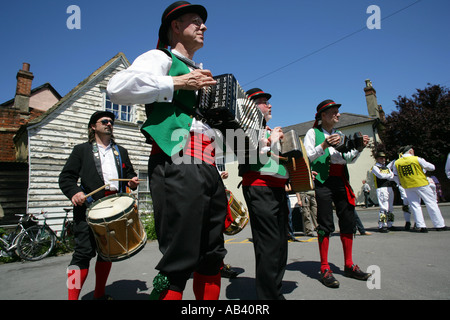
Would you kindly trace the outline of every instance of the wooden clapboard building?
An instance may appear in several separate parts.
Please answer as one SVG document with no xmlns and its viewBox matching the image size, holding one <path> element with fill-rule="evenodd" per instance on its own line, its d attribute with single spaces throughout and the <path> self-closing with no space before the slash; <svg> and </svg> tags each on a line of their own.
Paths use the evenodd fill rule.
<svg viewBox="0 0 450 320">
<path fill-rule="evenodd" d="M 61 170 L 75 145 L 87 141 L 87 124 L 92 113 L 99 110 L 109 110 L 116 114 L 114 134 L 117 143 L 128 149 L 130 158 L 141 179 L 146 179 L 147 164 L 151 146 L 146 143 L 140 129 L 145 111 L 142 105 L 123 106 L 112 104 L 106 92 L 106 87 L 109 80 L 114 74 L 128 67 L 130 63 L 123 53 L 119 53 L 91 74 L 66 95 L 60 98 L 48 109 L 38 113 L 20 126 L 12 138 L 16 157 L 10 163 L 22 164 L 22 173 L 27 181 L 21 185 L 21 193 L 26 195 L 22 208 L 31 213 L 39 213 L 43 210 L 47 212 L 49 222 L 56 230 L 60 229 L 64 212 L 63 208 L 71 207 L 71 203 L 63 194 L 59 188 L 58 179 Z M 144 198 L 148 196 L 147 184 L 143 182 L 136 193 L 139 198 Z M 0 195 L 1 207 L 8 207 L 9 202 L 13 199 L 12 195 Z M 3 172 L 0 178 L 2 186 L 7 188 L 11 178 Z M 12 210 L 5 213 L 4 221 L 10 221 L 13 215 Z"/>
</svg>

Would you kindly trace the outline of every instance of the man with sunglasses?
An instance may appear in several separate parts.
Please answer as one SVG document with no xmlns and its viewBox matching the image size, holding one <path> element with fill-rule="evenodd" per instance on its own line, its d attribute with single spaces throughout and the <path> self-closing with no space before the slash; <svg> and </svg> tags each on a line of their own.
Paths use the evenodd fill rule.
<svg viewBox="0 0 450 320">
<path fill-rule="evenodd" d="M 118 73 L 110 80 L 107 89 L 112 102 L 123 104 L 145 104 L 147 117 L 141 131 L 152 145 L 148 171 L 155 218 L 155 223 L 159 246 L 162 256 L 155 268 L 160 271 L 153 282 L 152 298 L 164 300 L 181 300 L 188 279 L 193 272 L 193 288 L 196 299 L 219 299 L 221 280 L 220 271 L 226 252 L 223 233 L 227 208 L 227 200 L 223 182 L 215 165 L 213 133 L 208 124 L 198 119 L 195 112 L 197 98 L 196 91 L 204 87 L 216 84 L 210 71 L 202 69 L 202 65 L 192 60 L 196 51 L 203 47 L 206 28 L 207 11 L 203 6 L 192 4 L 186 1 L 177 1 L 167 7 L 162 16 L 157 49 L 150 50 L 137 58 L 129 68 Z"/>
<path fill-rule="evenodd" d="M 126 149 L 115 143 L 113 133 L 115 115 L 107 111 L 97 111 L 91 116 L 88 126 L 88 142 L 83 143 L 75 146 L 59 176 L 59 185 L 63 193 L 70 199 L 74 206 L 73 215 L 75 224 L 74 229 L 76 244 L 72 259 L 68 268 L 68 300 L 77 300 L 88 274 L 90 260 L 97 254 L 95 238 L 86 220 L 86 212 L 89 205 L 93 202 L 111 194 L 126 192 L 127 186 L 134 190 L 138 187 L 139 182 L 130 160 Z M 105 294 L 105 287 L 112 263 L 102 259 L 99 254 L 95 265 L 96 283 L 94 294 L 94 299 L 110 299 L 111 297 Z M 110 186 L 95 193 L 87 198 L 86 195 L 106 184 Z M 115 179 L 131 179 L 128 181 L 111 181 Z M 80 178 L 80 185 L 77 183 Z"/>
</svg>

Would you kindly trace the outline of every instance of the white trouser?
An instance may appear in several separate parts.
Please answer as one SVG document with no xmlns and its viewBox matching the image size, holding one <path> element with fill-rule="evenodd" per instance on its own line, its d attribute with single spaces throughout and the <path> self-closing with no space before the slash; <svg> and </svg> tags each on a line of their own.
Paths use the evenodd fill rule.
<svg viewBox="0 0 450 320">
<path fill-rule="evenodd" d="M 378 202 L 380 207 L 380 211 L 382 210 L 387 213 L 388 212 L 393 212 L 394 194 L 392 187 L 380 187 L 382 188 L 377 188 L 377 194 Z"/>
<path fill-rule="evenodd" d="M 430 186 L 429 185 L 425 186 L 405 189 L 410 207 L 412 213 L 416 222 L 416 226 L 419 228 L 425 228 L 426 226 L 423 216 L 421 205 L 421 199 L 423 200 L 426 206 L 428 213 L 435 228 L 440 228 L 445 226 L 445 223 L 438 205 L 434 194 Z"/>
<path fill-rule="evenodd" d="M 405 189 L 400 185 L 398 185 L 399 192 L 403 203 L 403 205 L 407 205 L 409 204 Z"/>
<path fill-rule="evenodd" d="M 397 184 L 398 188 L 403 204 L 403 207 L 408 206 L 409 206 L 409 204 L 406 193 L 405 189 L 399 184 L 398 185 Z M 410 222 L 411 215 L 409 211 L 403 211 L 405 222 Z"/>
<path fill-rule="evenodd" d="M 393 216 L 393 209 L 394 195 L 392 187 L 381 187 L 377 189 L 377 197 L 380 208 L 379 217 L 379 228 L 385 227 L 392 228 L 393 220 L 389 217 L 388 213 L 391 213 Z"/>
</svg>

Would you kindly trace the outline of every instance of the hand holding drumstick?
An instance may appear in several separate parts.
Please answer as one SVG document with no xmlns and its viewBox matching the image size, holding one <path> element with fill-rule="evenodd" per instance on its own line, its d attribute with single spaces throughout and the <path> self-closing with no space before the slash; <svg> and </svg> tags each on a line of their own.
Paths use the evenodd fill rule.
<svg viewBox="0 0 450 320">
<path fill-rule="evenodd" d="M 79 206 L 83 205 L 87 198 L 108 186 L 109 186 L 109 184 L 105 184 L 105 185 L 95 190 L 88 194 L 83 194 L 85 193 L 81 191 L 77 193 L 73 196 L 71 200 L 74 206 L 80 205 Z M 128 181 L 128 185 L 132 190 L 136 189 L 140 182 L 140 181 L 144 181 L 146 180 L 138 179 L 138 177 L 134 177 L 130 179 L 112 179 L 109 181 Z"/>
<path fill-rule="evenodd" d="M 95 190 L 88 194 L 83 194 L 85 193 L 81 191 L 77 193 L 73 196 L 71 200 L 74 205 L 75 206 L 79 205 L 79 206 L 83 205 L 87 198 L 92 195 L 105 188 L 105 187 L 109 186 L 109 184 L 105 184 L 105 185 Z"/>
</svg>

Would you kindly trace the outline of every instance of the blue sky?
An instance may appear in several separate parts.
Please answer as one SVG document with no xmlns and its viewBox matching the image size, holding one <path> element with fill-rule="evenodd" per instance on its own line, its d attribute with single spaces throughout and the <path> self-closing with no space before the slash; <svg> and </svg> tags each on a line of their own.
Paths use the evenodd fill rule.
<svg viewBox="0 0 450 320">
<path fill-rule="evenodd" d="M 450 1 L 446 0 L 263 0 L 210 0 L 193 2 L 204 5 L 208 11 L 207 29 L 204 48 L 198 51 L 194 58 L 215 74 L 232 73 L 245 90 L 258 87 L 272 94 L 273 116 L 270 126 L 285 126 L 313 120 L 316 107 L 321 101 L 330 98 L 342 104 L 341 111 L 367 115 L 364 93 L 365 79 L 370 78 L 377 92 L 378 102 L 388 114 L 395 110 L 393 101 L 399 96 L 411 96 L 417 88 L 422 89 L 429 83 L 450 86 L 450 18 Z M 1 46 L 0 103 L 14 97 L 17 72 L 25 61 L 29 63 L 34 74 L 33 88 L 48 82 L 63 96 L 94 71 L 119 52 L 123 52 L 131 62 L 140 54 L 155 47 L 162 12 L 173 1 L 161 0 L 130 0 L 126 1 L 108 0 L 24 0 L 20 1 L 2 1 L 0 8 L 0 42 Z M 68 29 L 66 23 L 71 14 L 66 12 L 69 5 L 77 5 L 81 11 L 81 29 Z M 379 6 L 381 14 L 381 29 L 368 29 L 366 23 L 372 14 L 366 12 L 370 5 Z"/>
</svg>

